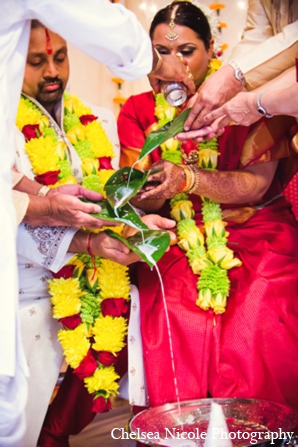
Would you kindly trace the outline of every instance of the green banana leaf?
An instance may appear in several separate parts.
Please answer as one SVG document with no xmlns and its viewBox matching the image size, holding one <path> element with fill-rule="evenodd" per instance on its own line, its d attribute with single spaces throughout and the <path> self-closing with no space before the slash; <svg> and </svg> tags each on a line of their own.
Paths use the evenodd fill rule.
<svg viewBox="0 0 298 447">
<path fill-rule="evenodd" d="M 168 232 L 159 230 L 146 230 L 139 232 L 132 236 L 126 239 L 122 237 L 118 234 L 110 230 L 104 231 L 110 236 L 116 238 L 122 242 L 134 252 L 139 255 L 141 259 L 147 263 L 152 269 L 154 266 L 164 254 L 170 243 L 170 237 Z"/>
<path fill-rule="evenodd" d="M 139 170 L 133 168 L 127 167 L 123 167 L 114 173 L 108 180 L 105 185 L 104 189 L 106 193 L 108 202 L 113 208 L 116 215 L 119 214 L 119 209 L 123 207 L 132 197 L 136 195 L 146 182 L 150 173 L 150 171 L 143 172 Z"/>
<path fill-rule="evenodd" d="M 140 154 L 138 161 L 142 160 L 145 156 L 149 154 L 162 143 L 175 136 L 184 130 L 184 124 L 188 116 L 191 108 L 186 109 L 180 114 L 175 118 L 172 124 L 168 123 L 164 126 L 157 130 L 150 133 L 147 137 Z"/>
<path fill-rule="evenodd" d="M 99 205 L 101 208 L 101 213 L 91 213 L 92 216 L 102 220 L 106 220 L 109 222 L 117 222 L 124 223 L 136 229 L 144 230 L 149 229 L 141 220 L 129 203 L 126 204 L 118 210 L 118 215 L 117 217 L 112 207 L 107 200 L 95 201 L 97 202 L 84 198 L 79 199 L 86 203 L 91 203 Z"/>
</svg>

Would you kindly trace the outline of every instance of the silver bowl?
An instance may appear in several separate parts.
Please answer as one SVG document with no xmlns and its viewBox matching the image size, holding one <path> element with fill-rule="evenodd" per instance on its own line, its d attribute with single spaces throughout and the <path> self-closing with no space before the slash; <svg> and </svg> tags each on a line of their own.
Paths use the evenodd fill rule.
<svg viewBox="0 0 298 447">
<path fill-rule="evenodd" d="M 298 425 L 298 413 L 292 408 L 271 401 L 252 399 L 220 399 L 202 399 L 182 402 L 180 406 L 176 403 L 167 404 L 146 410 L 136 415 L 130 422 L 130 430 L 139 441 L 145 444 L 172 447 L 186 447 L 203 446 L 207 430 L 212 401 L 221 405 L 229 430 L 228 437 L 234 445 L 240 447 L 257 445 L 266 442 L 270 442 L 276 439 L 289 439 L 286 433 Z M 213 430 L 213 439 L 220 439 L 228 434 Z"/>
</svg>

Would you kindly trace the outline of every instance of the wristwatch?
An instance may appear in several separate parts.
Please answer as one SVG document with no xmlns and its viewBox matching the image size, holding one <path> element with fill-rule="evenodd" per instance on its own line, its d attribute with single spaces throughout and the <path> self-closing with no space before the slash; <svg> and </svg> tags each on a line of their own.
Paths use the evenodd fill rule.
<svg viewBox="0 0 298 447">
<path fill-rule="evenodd" d="M 230 61 L 229 64 L 234 70 L 234 75 L 237 80 L 241 82 L 242 86 L 245 86 L 245 78 L 243 73 L 235 61 Z"/>
<path fill-rule="evenodd" d="M 269 114 L 268 114 L 266 109 L 262 106 L 260 100 L 261 100 L 261 96 L 265 93 L 265 91 L 261 91 L 263 92 L 260 92 L 257 98 L 257 109 L 258 113 L 267 118 L 271 118 L 275 115 Z"/>
</svg>

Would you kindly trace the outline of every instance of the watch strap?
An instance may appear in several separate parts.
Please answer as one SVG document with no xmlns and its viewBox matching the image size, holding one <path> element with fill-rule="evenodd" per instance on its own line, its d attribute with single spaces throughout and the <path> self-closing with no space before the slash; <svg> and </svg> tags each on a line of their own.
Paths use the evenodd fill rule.
<svg viewBox="0 0 298 447">
<path fill-rule="evenodd" d="M 266 92 L 264 91 L 263 91 L 259 93 L 257 99 L 257 107 L 258 113 L 264 117 L 268 118 L 272 118 L 274 115 L 267 113 L 267 110 L 261 104 L 261 96 Z"/>
<path fill-rule="evenodd" d="M 245 86 L 245 82 L 246 83 L 244 75 L 242 71 L 235 61 L 230 61 L 229 64 L 234 70 L 234 75 L 237 80 L 241 82 L 242 86 Z"/>
</svg>

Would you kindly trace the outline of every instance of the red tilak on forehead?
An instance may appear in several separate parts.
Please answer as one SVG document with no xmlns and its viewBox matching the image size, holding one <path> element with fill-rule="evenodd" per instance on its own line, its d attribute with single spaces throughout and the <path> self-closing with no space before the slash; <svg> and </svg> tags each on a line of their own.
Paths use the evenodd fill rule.
<svg viewBox="0 0 298 447">
<path fill-rule="evenodd" d="M 48 30 L 49 29 L 45 28 L 46 44 L 46 53 L 49 55 L 51 55 L 53 52 L 51 44 L 51 42 Z"/>
</svg>

